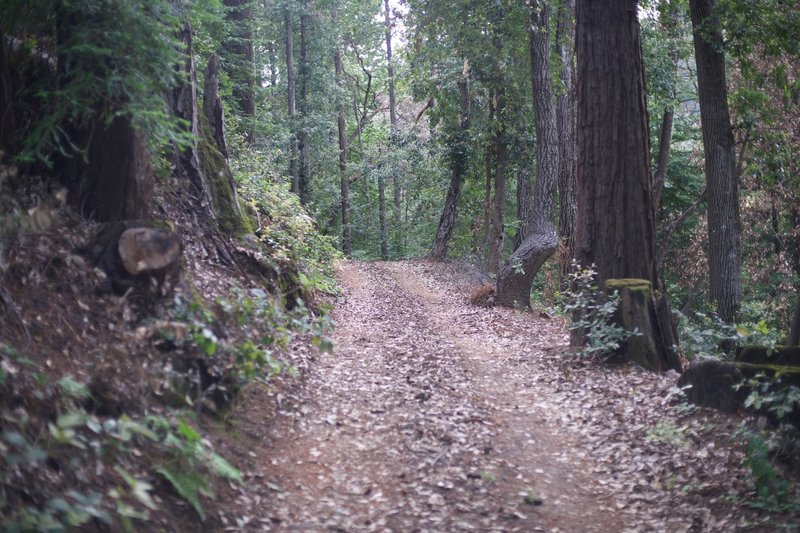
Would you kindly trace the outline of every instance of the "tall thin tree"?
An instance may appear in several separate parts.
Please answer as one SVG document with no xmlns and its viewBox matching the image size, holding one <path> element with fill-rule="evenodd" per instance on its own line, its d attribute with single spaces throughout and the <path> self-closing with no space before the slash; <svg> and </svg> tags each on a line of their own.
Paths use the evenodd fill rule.
<svg viewBox="0 0 800 533">
<path fill-rule="evenodd" d="M 431 255 L 431 259 L 440 260 L 446 257 L 448 245 L 455 225 L 458 206 L 461 195 L 465 173 L 467 169 L 468 151 L 469 120 L 471 103 L 469 87 L 469 64 L 465 58 L 462 74 L 462 78 L 459 83 L 460 105 L 461 110 L 458 128 L 454 136 L 449 154 L 451 178 L 440 220 Z"/>
<path fill-rule="evenodd" d="M 690 0 L 690 9 L 694 35 L 694 40 L 707 187 L 710 296 L 716 302 L 718 315 L 726 322 L 734 321 L 741 301 L 739 191 L 736 170 L 735 147 L 728 106 L 724 45 L 720 21 L 716 12 L 717 0 Z"/>
<path fill-rule="evenodd" d="M 298 141 L 296 121 L 296 82 L 294 68 L 294 50 L 293 46 L 294 36 L 294 19 L 290 0 L 286 5 L 284 11 L 285 35 L 285 47 L 287 90 L 288 118 L 290 125 L 290 162 L 289 167 L 291 179 L 291 191 L 296 194 L 300 193 L 299 178 Z"/>
<path fill-rule="evenodd" d="M 350 198 L 349 189 L 350 183 L 347 174 L 347 142 L 344 104 L 340 101 L 337 118 L 339 161 L 341 192 L 342 230 L 342 249 L 345 256 L 350 257 L 352 253 L 352 243 L 350 221 Z M 338 7 L 335 1 L 332 6 L 332 19 L 336 31 L 337 41 L 335 46 L 334 57 L 335 73 L 337 86 L 342 90 L 345 82 L 340 37 L 338 26 Z"/>
</svg>

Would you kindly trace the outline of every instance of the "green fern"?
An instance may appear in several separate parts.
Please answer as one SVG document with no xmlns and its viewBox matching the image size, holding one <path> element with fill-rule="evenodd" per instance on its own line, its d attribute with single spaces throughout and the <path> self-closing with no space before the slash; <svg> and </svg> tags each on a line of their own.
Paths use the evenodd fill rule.
<svg viewBox="0 0 800 533">
<path fill-rule="evenodd" d="M 206 450 L 207 468 L 214 474 L 223 478 L 242 483 L 243 481 L 242 473 L 222 456 L 210 450 Z"/>
<path fill-rule="evenodd" d="M 161 465 L 156 468 L 156 472 L 168 480 L 180 497 L 187 501 L 195 510 L 203 521 L 205 521 L 205 515 L 204 510 L 200 501 L 200 494 L 210 494 L 211 491 L 202 475 L 195 471 L 188 470 L 177 468 L 171 468 L 166 465 Z"/>
</svg>

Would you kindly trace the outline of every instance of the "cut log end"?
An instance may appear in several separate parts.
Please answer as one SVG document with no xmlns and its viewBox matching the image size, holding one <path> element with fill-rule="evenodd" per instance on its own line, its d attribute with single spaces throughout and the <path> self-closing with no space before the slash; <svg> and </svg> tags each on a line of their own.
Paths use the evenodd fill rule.
<svg viewBox="0 0 800 533">
<path fill-rule="evenodd" d="M 145 272 L 158 271 L 177 264 L 180 258 L 181 250 L 180 240 L 175 235 L 160 228 L 139 227 L 126 230 L 121 234 L 118 244 L 118 251 L 124 267 L 130 275 L 135 276 Z"/>
</svg>

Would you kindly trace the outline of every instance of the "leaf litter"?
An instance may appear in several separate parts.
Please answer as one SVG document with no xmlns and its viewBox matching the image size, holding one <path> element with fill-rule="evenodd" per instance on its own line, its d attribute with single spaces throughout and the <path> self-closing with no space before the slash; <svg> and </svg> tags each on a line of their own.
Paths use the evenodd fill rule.
<svg viewBox="0 0 800 533">
<path fill-rule="evenodd" d="M 740 502 L 754 491 L 753 479 L 744 467 L 745 449 L 736 432 L 742 417 L 702 409 L 678 410 L 667 392 L 677 379 L 674 373 L 656 374 L 631 366 L 607 367 L 569 356 L 568 337 L 562 320 L 501 308 L 481 308 L 468 305 L 469 275 L 460 265 L 428 262 L 363 263 L 342 261 L 338 275 L 345 294 L 335 303 L 335 353 L 322 355 L 298 345 L 290 355 L 303 371 L 302 386 L 284 390 L 251 390 L 234 419 L 254 447 L 244 460 L 248 479 L 231 511 L 236 519 L 220 518 L 234 530 L 293 531 L 551 531 L 772 531 L 768 518 Z"/>
</svg>

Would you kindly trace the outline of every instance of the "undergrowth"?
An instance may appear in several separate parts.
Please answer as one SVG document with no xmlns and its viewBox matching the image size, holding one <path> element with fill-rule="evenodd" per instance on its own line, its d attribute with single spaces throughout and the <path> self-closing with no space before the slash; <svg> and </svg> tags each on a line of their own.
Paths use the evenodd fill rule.
<svg viewBox="0 0 800 533">
<path fill-rule="evenodd" d="M 134 521 L 148 518 L 159 506 L 153 497 L 155 473 L 169 481 L 180 496 L 186 499 L 204 520 L 204 512 L 197 494 L 209 495 L 210 477 L 217 476 L 236 482 L 242 482 L 241 473 L 215 451 L 186 420 L 179 410 L 162 415 L 104 417 L 93 414 L 86 409 L 93 399 L 86 385 L 67 375 L 56 381 L 51 380 L 38 365 L 7 345 L 0 345 L 0 392 L 4 398 L 15 395 L 9 378 L 21 384 L 37 384 L 35 398 L 52 406 L 52 416 L 44 419 L 33 407 L 5 402 L 0 414 L 0 520 L 5 531 L 66 531 L 92 524 L 103 529 L 119 526 L 128 531 L 134 531 Z"/>
</svg>

